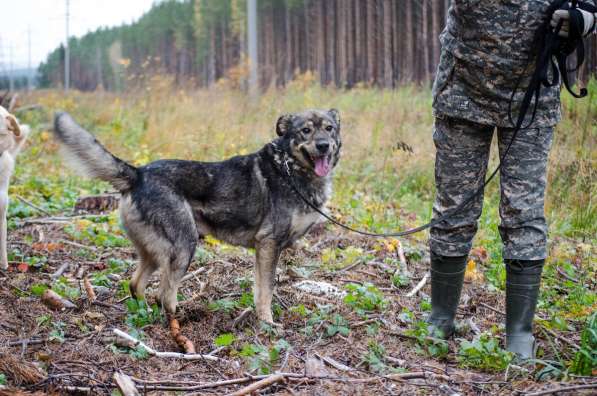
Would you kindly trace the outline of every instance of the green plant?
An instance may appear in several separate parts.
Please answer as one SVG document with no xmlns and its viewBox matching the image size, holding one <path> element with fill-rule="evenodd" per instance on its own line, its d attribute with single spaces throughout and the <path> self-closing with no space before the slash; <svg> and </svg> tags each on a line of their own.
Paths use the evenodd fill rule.
<svg viewBox="0 0 597 396">
<path fill-rule="evenodd" d="M 326 333 L 328 337 L 332 337 L 337 334 L 340 334 L 344 336 L 349 336 L 350 330 L 348 322 L 345 318 L 338 314 L 334 314 L 331 319 L 330 323 L 326 325 Z"/>
<path fill-rule="evenodd" d="M 355 310 L 360 316 L 375 311 L 381 311 L 386 307 L 388 303 L 382 292 L 373 285 L 369 283 L 365 283 L 364 285 L 354 284 L 352 283 L 345 286 L 348 292 L 344 298 L 344 302 Z"/>
<path fill-rule="evenodd" d="M 239 354 L 247 361 L 251 372 L 255 372 L 256 371 L 261 374 L 269 374 L 273 371 L 273 367 L 279 358 L 282 351 L 291 349 L 287 341 L 283 339 L 279 339 L 273 346 L 268 349 L 265 346 L 253 344 L 245 344 Z"/>
<path fill-rule="evenodd" d="M 231 333 L 224 333 L 219 335 L 219 336 L 215 338 L 214 343 L 217 347 L 228 346 L 232 344 L 236 339 L 236 337 Z"/>
<path fill-rule="evenodd" d="M 475 368 L 492 372 L 496 372 L 504 370 L 512 360 L 513 354 L 500 348 L 498 340 L 488 333 L 482 333 L 471 342 L 464 340 L 460 343 L 457 359 L 461 367 Z"/>
<path fill-rule="evenodd" d="M 594 312 L 588 319 L 585 327 L 581 335 L 581 343 L 580 348 L 577 352 L 572 363 L 570 370 L 574 374 L 587 376 L 594 375 L 594 371 L 597 367 L 597 312 Z"/>
<path fill-rule="evenodd" d="M 50 332 L 48 338 L 51 341 L 56 341 L 59 343 L 64 343 L 65 339 L 65 335 L 64 328 L 66 325 L 65 323 L 60 321 L 55 321 L 57 322 L 52 322 L 52 326 L 53 328 Z"/>
<path fill-rule="evenodd" d="M 430 335 L 429 324 L 423 321 L 418 321 L 413 324 L 413 327 L 405 332 L 406 334 L 415 338 L 417 342 L 417 348 L 418 352 L 425 353 L 433 357 L 440 358 L 445 358 L 447 355 L 449 350 L 447 341 Z"/>
<path fill-rule="evenodd" d="M 152 324 L 160 320 L 162 316 L 157 304 L 149 306 L 145 300 L 138 300 L 130 297 L 126 302 L 127 312 L 126 323 L 131 327 L 140 329 L 150 324 Z"/>
<path fill-rule="evenodd" d="M 6 375 L 4 373 L 0 373 L 0 385 L 5 385 L 7 384 Z"/>
<path fill-rule="evenodd" d="M 66 277 L 62 276 L 52 285 L 52 290 L 63 297 L 71 300 L 75 300 L 79 298 L 81 293 L 80 288 L 73 286 L 71 286 L 70 282 Z"/>
</svg>

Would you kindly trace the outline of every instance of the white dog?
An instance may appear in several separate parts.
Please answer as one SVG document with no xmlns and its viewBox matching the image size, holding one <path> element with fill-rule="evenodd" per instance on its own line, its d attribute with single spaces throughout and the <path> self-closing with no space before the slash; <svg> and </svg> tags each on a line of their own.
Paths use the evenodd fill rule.
<svg viewBox="0 0 597 396">
<path fill-rule="evenodd" d="M 8 191 L 10 179 L 13 172 L 16 157 L 26 139 L 29 132 L 29 127 L 25 125 L 20 125 L 16 118 L 0 105 L 0 269 L 8 269 L 7 250 L 7 221 L 6 216 L 8 205 Z"/>
</svg>

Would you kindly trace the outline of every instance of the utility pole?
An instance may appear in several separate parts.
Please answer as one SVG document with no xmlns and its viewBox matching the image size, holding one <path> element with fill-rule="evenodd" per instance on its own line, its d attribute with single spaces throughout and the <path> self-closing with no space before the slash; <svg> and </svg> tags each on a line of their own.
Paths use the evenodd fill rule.
<svg viewBox="0 0 597 396">
<path fill-rule="evenodd" d="M 258 57 L 257 34 L 257 0 L 248 0 L 247 3 L 248 25 L 248 47 L 249 69 L 249 94 L 255 97 L 258 93 Z"/>
<path fill-rule="evenodd" d="M 13 59 L 13 47 L 12 42 L 9 46 L 9 89 L 11 92 L 14 91 L 14 80 Z"/>
<path fill-rule="evenodd" d="M 65 56 L 65 62 L 64 69 L 65 77 L 64 75 L 65 80 L 64 85 L 65 91 L 69 91 L 70 81 L 70 65 L 69 42 L 69 30 L 70 8 L 70 0 L 66 0 L 66 33 Z"/>
<path fill-rule="evenodd" d="M 32 88 L 32 82 L 31 61 L 31 27 L 29 24 L 28 29 L 28 61 L 27 82 L 27 88 L 30 92 Z"/>
</svg>

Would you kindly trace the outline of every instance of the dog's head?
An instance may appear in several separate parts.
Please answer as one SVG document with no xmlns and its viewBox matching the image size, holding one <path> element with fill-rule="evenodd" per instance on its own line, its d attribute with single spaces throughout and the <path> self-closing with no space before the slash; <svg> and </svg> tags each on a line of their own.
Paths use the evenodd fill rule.
<svg viewBox="0 0 597 396">
<path fill-rule="evenodd" d="M 324 177 L 328 175 L 338 162 L 340 154 L 341 142 L 339 113 L 336 109 L 326 110 L 310 110 L 299 113 L 282 115 L 277 121 L 276 132 L 286 144 L 288 153 L 295 161 L 298 166 L 311 172 L 318 177 Z"/>
</svg>

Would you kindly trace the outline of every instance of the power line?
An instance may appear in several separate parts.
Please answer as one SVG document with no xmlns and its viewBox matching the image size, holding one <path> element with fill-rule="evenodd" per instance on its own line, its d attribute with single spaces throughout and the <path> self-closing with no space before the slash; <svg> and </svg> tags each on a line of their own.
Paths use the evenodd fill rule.
<svg viewBox="0 0 597 396">
<path fill-rule="evenodd" d="M 65 58 L 64 70 L 65 74 L 65 81 L 64 83 L 65 91 L 69 91 L 70 81 L 70 62 L 69 39 L 69 34 L 70 12 L 70 0 L 66 0 L 66 12 L 65 16 L 66 30 Z"/>
</svg>

